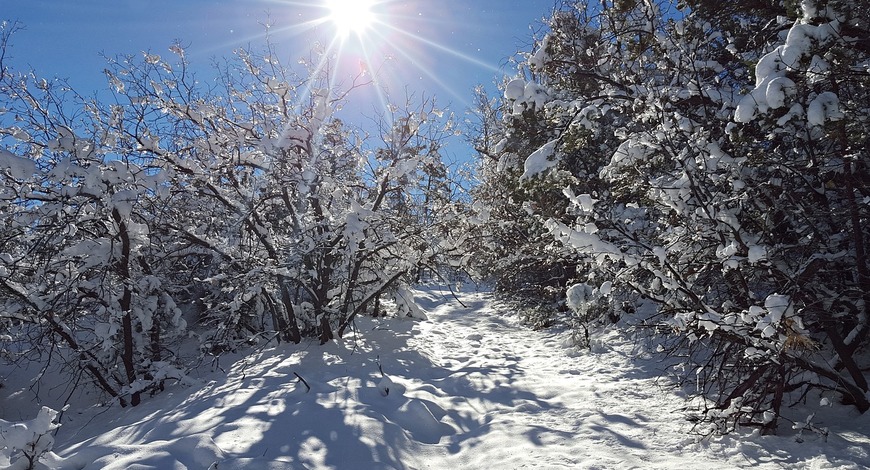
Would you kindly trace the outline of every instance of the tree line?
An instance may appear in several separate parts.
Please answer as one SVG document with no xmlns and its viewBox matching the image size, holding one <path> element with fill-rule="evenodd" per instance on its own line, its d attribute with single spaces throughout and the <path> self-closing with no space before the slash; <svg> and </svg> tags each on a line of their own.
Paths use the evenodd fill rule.
<svg viewBox="0 0 870 470">
<path fill-rule="evenodd" d="M 517 62 L 517 74 L 502 81 L 500 97 L 478 90 L 471 139 L 480 156 L 480 183 L 474 191 L 476 215 L 469 227 L 480 272 L 494 278 L 497 290 L 516 298 L 528 319 L 541 327 L 568 317 L 581 344 L 589 340 L 590 326 L 631 317 L 631 323 L 666 339 L 662 349 L 678 359 L 675 374 L 694 398 L 688 409 L 709 430 L 727 432 L 742 425 L 773 433 L 781 421 L 804 422 L 788 410 L 797 402 L 838 400 L 868 411 L 867 348 L 870 337 L 870 223 L 870 182 L 868 144 L 870 61 L 869 3 L 861 1 L 656 2 L 626 0 L 609 2 L 558 1 L 533 49 Z"/>
<path fill-rule="evenodd" d="M 304 338 L 318 338 L 322 344 L 345 334 L 360 313 L 379 315 L 387 304 L 400 315 L 417 312 L 407 287 L 424 269 L 437 267 L 452 248 L 445 240 L 453 185 L 440 152 L 453 123 L 430 98 L 410 98 L 378 119 L 371 136 L 346 124 L 337 115 L 350 92 L 372 80 L 364 72 L 343 85 L 333 81 L 332 57 L 316 47 L 300 72 L 281 65 L 272 43 L 260 51 L 245 49 L 215 67 L 215 80 L 206 85 L 193 73 L 182 46 L 175 44 L 166 58 L 149 52 L 109 59 L 105 72 L 111 93 L 98 99 L 79 95 L 62 81 L 42 79 L 32 72 L 20 73 L 0 63 L 2 193 L 0 197 L 0 324 L 6 357 L 13 360 L 51 359 L 71 374 L 124 404 L 138 405 L 142 394 L 162 390 L 167 380 L 184 380 L 183 345 L 193 335 L 202 354 L 215 354 L 273 340 L 298 343 Z M 6 22 L 0 50 L 6 51 L 16 25 Z"/>
</svg>

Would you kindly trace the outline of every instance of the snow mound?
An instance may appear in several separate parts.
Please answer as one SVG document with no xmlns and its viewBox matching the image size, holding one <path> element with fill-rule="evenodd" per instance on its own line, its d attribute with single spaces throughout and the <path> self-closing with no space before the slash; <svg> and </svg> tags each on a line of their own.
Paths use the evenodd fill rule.
<svg viewBox="0 0 870 470">
<path fill-rule="evenodd" d="M 408 399 L 399 407 L 393 420 L 411 435 L 413 439 L 423 443 L 432 444 L 438 444 L 442 436 L 452 434 L 452 428 L 445 424 L 440 422 L 435 416 L 427 404 L 420 400 L 412 399 Z M 443 410 L 439 410 L 443 416 Z"/>
<path fill-rule="evenodd" d="M 58 458 L 58 467 L 49 465 L 50 468 L 65 468 L 114 470 L 137 469 L 164 469 L 168 468 L 189 469 L 202 469 L 211 468 L 216 462 L 220 463 L 226 460 L 227 456 L 208 433 L 196 433 L 174 438 L 157 438 L 137 444 L 124 435 L 109 433 L 104 436 L 89 440 L 71 448 L 75 452 L 64 458 Z"/>
</svg>

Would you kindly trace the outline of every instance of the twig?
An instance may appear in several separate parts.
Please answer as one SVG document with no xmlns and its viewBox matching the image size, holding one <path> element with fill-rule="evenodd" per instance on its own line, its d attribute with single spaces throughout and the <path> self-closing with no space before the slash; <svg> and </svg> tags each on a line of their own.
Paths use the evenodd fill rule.
<svg viewBox="0 0 870 470">
<path fill-rule="evenodd" d="M 376 362 L 379 370 L 382 376 L 382 377 L 386 377 L 379 359 L 379 355 L 377 356 L 376 357 Z"/>
<path fill-rule="evenodd" d="M 468 306 L 463 303 L 456 294 L 452 288 L 452 284 L 440 273 L 434 270 L 433 271 L 435 274 L 446 286 L 450 292 L 453 298 L 464 308 L 468 308 Z"/>
<path fill-rule="evenodd" d="M 270 338 L 261 346 L 257 349 L 256 353 L 258 354 L 263 352 L 268 345 L 272 343 L 275 339 L 279 337 L 280 332 L 274 332 Z M 244 365 L 241 370 L 241 378 L 244 380 L 246 377 L 246 371 L 248 367 L 251 363 L 247 360 L 250 355 L 249 355 L 242 361 Z M 222 368 L 219 369 L 223 372 L 226 373 Z M 265 332 L 262 333 L 265 335 Z M 254 336 L 260 336 L 259 335 Z"/>
<path fill-rule="evenodd" d="M 294 374 L 307 388 L 307 389 L 306 393 L 310 392 L 311 388 L 310 386 L 305 379 L 298 374 L 299 373 L 294 372 Z"/>
</svg>

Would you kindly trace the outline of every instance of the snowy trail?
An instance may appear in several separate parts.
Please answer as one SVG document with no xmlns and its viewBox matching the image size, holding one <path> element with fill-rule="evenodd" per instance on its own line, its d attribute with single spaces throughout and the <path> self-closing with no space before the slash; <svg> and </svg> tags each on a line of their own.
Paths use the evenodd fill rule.
<svg viewBox="0 0 870 470">
<path fill-rule="evenodd" d="M 419 324 L 420 334 L 411 339 L 411 344 L 435 358 L 440 358 L 450 377 L 442 382 L 450 392 L 449 378 L 465 376 L 476 384 L 475 390 L 465 397 L 470 409 L 477 410 L 486 430 L 450 437 L 450 444 L 460 449 L 446 456 L 431 448 L 431 458 L 446 468 L 527 468 L 637 469 L 830 468 L 868 468 L 870 461 L 870 417 L 847 413 L 839 424 L 856 422 L 838 434 L 835 427 L 826 444 L 814 435 L 801 444 L 788 437 L 754 436 L 748 439 L 725 437 L 702 441 L 687 433 L 691 426 L 679 410 L 683 403 L 673 392 L 658 385 L 662 365 L 639 348 L 632 340 L 614 331 L 593 340 L 593 350 L 580 353 L 567 346 L 567 334 L 531 331 L 520 326 L 516 317 L 495 307 L 489 293 L 464 294 L 465 309 L 446 303 L 432 309 L 429 322 Z M 421 460 L 422 468 L 440 468 Z"/>
<path fill-rule="evenodd" d="M 766 468 L 863 468 L 870 460 L 869 417 L 849 414 L 852 424 L 841 432 L 834 431 L 826 444 L 809 436 L 802 445 L 787 437 L 722 438 L 698 443 L 685 433 L 689 426 L 677 410 L 681 404 L 672 393 L 654 386 L 657 363 L 637 352 L 630 340 L 614 332 L 606 334 L 590 352 L 578 353 L 565 345 L 568 334 L 530 331 L 519 326 L 510 312 L 499 311 L 488 293 L 460 293 L 464 308 L 445 292 L 433 289 L 416 293 L 430 320 L 360 318 L 356 324 L 362 335 L 329 344 L 282 345 L 236 361 L 222 360 L 227 372 L 204 377 L 204 387 L 176 388 L 130 410 L 111 409 L 103 415 L 69 413 L 55 448 L 59 458 L 46 462 L 51 469 L 373 469 L 487 469 Z"/>
<path fill-rule="evenodd" d="M 446 304 L 434 310 L 430 316 L 431 322 L 420 324 L 421 334 L 410 341 L 416 347 L 443 361 L 441 365 L 451 373 L 447 378 L 432 383 L 442 385 L 442 390 L 461 395 L 450 382 L 459 376 L 471 381 L 477 386 L 465 399 L 470 409 L 479 411 L 486 432 L 466 434 L 453 441 L 462 450 L 456 455 L 458 468 L 650 468 L 655 467 L 672 468 L 676 459 L 697 464 L 697 456 L 681 454 L 691 440 L 681 435 L 669 435 L 671 442 L 657 442 L 654 448 L 646 444 L 659 428 L 674 428 L 673 422 L 681 418 L 670 411 L 676 407 L 655 387 L 654 378 L 627 369 L 632 365 L 625 356 L 612 351 L 594 356 L 574 355 L 565 345 L 565 335 L 531 331 L 521 327 L 513 317 L 496 311 L 491 305 L 491 298 L 484 293 L 464 296 L 467 307 L 458 309 Z M 733 468 L 734 463 L 711 462 L 711 468 Z M 444 341 L 430 341 L 431 337 L 444 337 Z M 599 344 L 595 350 L 602 353 L 605 348 Z"/>
</svg>

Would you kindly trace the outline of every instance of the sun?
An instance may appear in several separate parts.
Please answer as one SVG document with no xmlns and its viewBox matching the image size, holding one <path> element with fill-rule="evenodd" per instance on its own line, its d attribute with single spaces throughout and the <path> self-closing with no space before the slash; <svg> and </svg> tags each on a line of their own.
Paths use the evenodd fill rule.
<svg viewBox="0 0 870 470">
<path fill-rule="evenodd" d="M 375 0 L 326 0 L 326 5 L 330 12 L 328 18 L 335 26 L 339 34 L 344 37 L 352 33 L 361 34 L 367 30 L 375 21 L 375 15 L 372 10 Z"/>
</svg>

